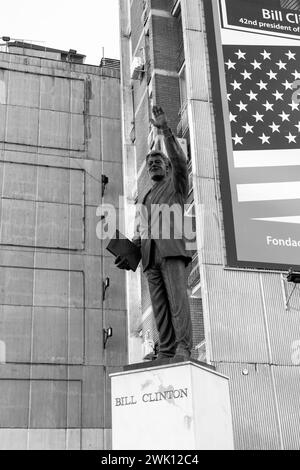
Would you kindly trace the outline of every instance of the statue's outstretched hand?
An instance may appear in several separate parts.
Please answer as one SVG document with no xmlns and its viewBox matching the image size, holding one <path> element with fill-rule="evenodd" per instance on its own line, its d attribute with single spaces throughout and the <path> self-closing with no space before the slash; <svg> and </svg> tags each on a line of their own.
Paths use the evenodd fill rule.
<svg viewBox="0 0 300 470">
<path fill-rule="evenodd" d="M 117 268 L 124 270 L 130 270 L 130 267 L 128 261 L 125 257 L 118 256 L 115 261 L 115 266 L 116 264 Z"/>
<path fill-rule="evenodd" d="M 156 127 L 159 129 L 163 129 L 168 127 L 168 125 L 166 115 L 161 106 L 153 106 L 152 112 L 153 114 L 154 119 L 150 119 L 151 123 Z"/>
</svg>

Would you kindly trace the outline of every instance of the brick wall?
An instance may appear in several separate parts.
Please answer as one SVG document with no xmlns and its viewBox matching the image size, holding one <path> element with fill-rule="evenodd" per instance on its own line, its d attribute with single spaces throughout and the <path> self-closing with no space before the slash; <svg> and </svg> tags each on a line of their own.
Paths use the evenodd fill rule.
<svg viewBox="0 0 300 470">
<path fill-rule="evenodd" d="M 151 8 L 154 9 L 166 11 L 170 12 L 172 9 L 175 2 L 173 1 L 175 0 L 164 0 L 163 2 L 160 0 L 151 0 Z"/>
<path fill-rule="evenodd" d="M 176 18 L 168 18 L 156 16 L 153 16 L 152 21 L 152 29 L 153 49 L 154 53 L 153 64 L 155 68 L 171 71 L 177 71 L 177 59 L 179 51 L 179 42 L 177 20 Z"/>
<path fill-rule="evenodd" d="M 155 92 L 156 102 L 160 104 L 166 112 L 168 119 L 169 124 L 175 134 L 179 121 L 179 117 L 178 113 L 180 108 L 180 98 L 179 81 L 176 77 L 172 77 L 160 75 L 156 75 L 155 80 Z"/>
</svg>

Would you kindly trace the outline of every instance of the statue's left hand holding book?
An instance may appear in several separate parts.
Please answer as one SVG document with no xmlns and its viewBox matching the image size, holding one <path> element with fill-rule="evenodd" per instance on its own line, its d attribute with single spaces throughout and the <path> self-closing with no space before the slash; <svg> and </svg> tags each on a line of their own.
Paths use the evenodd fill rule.
<svg viewBox="0 0 300 470">
<path fill-rule="evenodd" d="M 112 254 L 116 257 L 115 263 L 118 268 L 128 270 L 136 271 L 136 270 L 141 259 L 141 251 L 139 247 L 127 238 L 118 230 L 116 230 L 115 237 L 111 239 L 106 249 Z"/>
</svg>

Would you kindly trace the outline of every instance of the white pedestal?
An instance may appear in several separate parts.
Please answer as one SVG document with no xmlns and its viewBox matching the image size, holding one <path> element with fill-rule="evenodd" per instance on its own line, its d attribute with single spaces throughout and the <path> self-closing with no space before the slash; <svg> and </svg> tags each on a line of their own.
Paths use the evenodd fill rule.
<svg viewBox="0 0 300 470">
<path fill-rule="evenodd" d="M 137 369 L 111 375 L 112 401 L 112 442 L 114 450 L 229 450 L 234 449 L 231 411 L 228 382 L 228 378 L 210 369 L 191 361 L 174 364 L 170 364 L 147 368 Z"/>
</svg>

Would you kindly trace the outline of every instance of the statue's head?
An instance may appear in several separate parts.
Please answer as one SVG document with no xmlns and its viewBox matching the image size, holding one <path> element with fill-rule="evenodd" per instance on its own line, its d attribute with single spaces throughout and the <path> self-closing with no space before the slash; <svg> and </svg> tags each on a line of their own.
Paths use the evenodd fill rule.
<svg viewBox="0 0 300 470">
<path fill-rule="evenodd" d="M 170 162 L 167 156 L 162 152 L 158 150 L 154 150 L 149 153 L 146 157 L 146 164 L 148 173 L 150 177 L 153 182 L 160 181 L 166 178 L 170 171 Z"/>
</svg>

